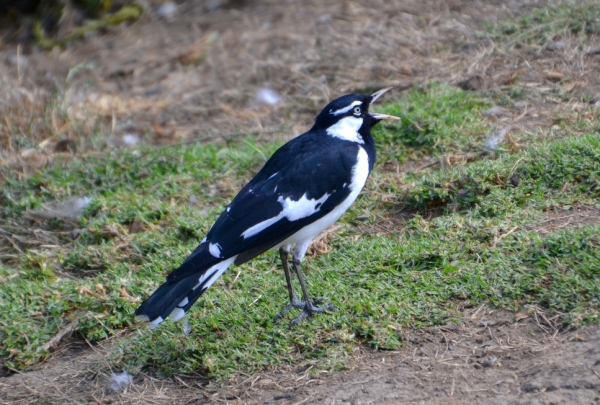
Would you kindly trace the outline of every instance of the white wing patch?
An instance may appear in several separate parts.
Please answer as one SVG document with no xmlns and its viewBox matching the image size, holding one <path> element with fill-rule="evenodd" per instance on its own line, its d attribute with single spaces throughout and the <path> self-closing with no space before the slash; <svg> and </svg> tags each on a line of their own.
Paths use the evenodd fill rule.
<svg viewBox="0 0 600 405">
<path fill-rule="evenodd" d="M 284 215 L 283 210 L 281 213 L 274 217 L 261 222 L 249 228 L 240 235 L 245 239 L 255 235 L 282 219 L 286 215 Z"/>
<path fill-rule="evenodd" d="M 298 201 L 294 201 L 289 198 L 283 199 L 280 196 L 278 200 L 283 206 L 283 212 L 290 221 L 295 221 L 313 214 L 318 211 L 323 203 L 329 198 L 330 194 L 326 193 L 319 199 L 308 199 L 305 193 Z"/>
<path fill-rule="evenodd" d="M 153 321 L 149 323 L 149 328 L 152 329 L 156 328 L 159 324 L 163 322 L 163 318 L 162 317 L 158 317 Z"/>
<path fill-rule="evenodd" d="M 288 197 L 289 198 L 283 199 L 280 195 L 278 202 L 282 204 L 283 210 L 276 216 L 261 222 L 249 228 L 240 235 L 245 239 L 255 235 L 266 229 L 280 220 L 286 218 L 290 221 L 295 221 L 309 216 L 319 211 L 322 204 L 329 198 L 330 194 L 326 193 L 319 199 L 308 199 L 305 193 L 298 201 L 295 201 Z"/>
<path fill-rule="evenodd" d="M 194 290 L 203 285 L 203 288 L 207 289 L 211 286 L 235 260 L 237 257 L 237 255 L 218 263 L 206 270 L 206 272 L 200 277 L 198 282 L 193 288 Z"/>
<path fill-rule="evenodd" d="M 354 101 L 348 106 L 334 111 L 330 110 L 330 114 L 333 115 L 337 116 L 338 115 L 344 114 L 351 110 L 354 106 L 358 105 L 362 105 L 364 103 L 361 101 Z"/>
<path fill-rule="evenodd" d="M 357 156 L 357 161 L 352 170 L 352 174 L 351 181 L 349 185 L 350 193 L 346 199 L 329 213 L 321 218 L 298 231 L 280 244 L 280 246 L 296 245 L 294 251 L 294 258 L 302 260 L 311 241 L 320 233 L 336 222 L 339 218 L 350 206 L 355 200 L 364 186 L 369 175 L 369 160 L 368 155 L 364 149 L 360 146 Z"/>
<path fill-rule="evenodd" d="M 363 123 L 363 118 L 357 118 L 352 116 L 348 116 L 341 119 L 335 124 L 329 127 L 326 131 L 328 135 L 341 139 L 362 144 L 364 144 L 362 137 L 358 132 L 361 127 Z"/>
<path fill-rule="evenodd" d="M 217 243 L 214 244 L 210 243 L 209 246 L 209 251 L 211 255 L 217 258 L 220 258 L 221 252 L 221 248 L 219 244 Z"/>
<path fill-rule="evenodd" d="M 170 316 L 173 321 L 177 321 L 181 319 L 185 315 L 185 311 L 182 309 L 177 307 L 173 309 L 169 316 Z"/>
</svg>

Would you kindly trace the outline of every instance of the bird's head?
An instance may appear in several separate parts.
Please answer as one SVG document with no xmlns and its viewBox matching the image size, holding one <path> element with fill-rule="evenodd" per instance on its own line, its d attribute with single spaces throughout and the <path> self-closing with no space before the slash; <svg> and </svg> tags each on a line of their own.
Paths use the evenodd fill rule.
<svg viewBox="0 0 600 405">
<path fill-rule="evenodd" d="M 334 100 L 327 105 L 316 118 L 313 130 L 322 129 L 336 131 L 340 129 L 357 132 L 370 132 L 371 128 L 383 119 L 400 119 L 391 115 L 369 112 L 370 106 L 382 95 L 391 89 L 391 86 L 371 94 L 351 94 L 340 97 Z"/>
</svg>

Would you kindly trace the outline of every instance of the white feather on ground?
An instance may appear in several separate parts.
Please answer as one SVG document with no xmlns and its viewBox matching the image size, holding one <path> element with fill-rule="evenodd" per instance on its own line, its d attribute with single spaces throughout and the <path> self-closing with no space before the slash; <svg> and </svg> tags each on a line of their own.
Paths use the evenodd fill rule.
<svg viewBox="0 0 600 405">
<path fill-rule="evenodd" d="M 508 132 L 508 128 L 501 128 L 503 129 L 496 130 L 492 132 L 485 142 L 485 148 L 492 151 L 497 149 L 499 144 L 503 141 L 505 137 Z"/>
<path fill-rule="evenodd" d="M 111 389 L 118 392 L 120 391 L 124 391 L 133 384 L 133 376 L 125 371 L 121 373 L 112 373 L 111 380 Z"/>
<path fill-rule="evenodd" d="M 92 201 L 92 197 L 82 197 L 78 196 L 69 198 L 63 201 L 44 204 L 39 210 L 29 210 L 24 213 L 25 217 L 38 220 L 59 218 L 68 219 L 74 219 L 79 217 L 83 214 L 85 209 Z"/>
</svg>

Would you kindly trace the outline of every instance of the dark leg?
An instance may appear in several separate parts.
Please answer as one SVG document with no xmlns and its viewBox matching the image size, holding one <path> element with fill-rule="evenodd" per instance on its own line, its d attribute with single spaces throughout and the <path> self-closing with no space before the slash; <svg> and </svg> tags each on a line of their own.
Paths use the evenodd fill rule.
<svg viewBox="0 0 600 405">
<path fill-rule="evenodd" d="M 317 313 L 323 313 L 326 311 L 335 310 L 336 308 L 334 305 L 326 304 L 321 307 L 314 306 L 320 302 L 311 302 L 309 296 L 308 291 L 304 277 L 301 268 L 300 264 L 300 260 L 293 257 L 292 266 L 297 275 L 303 294 L 304 302 L 302 308 L 303 312 L 290 323 L 290 327 L 291 327 L 299 323 L 308 316 L 310 317 Z"/>
<path fill-rule="evenodd" d="M 297 300 L 293 288 L 291 278 L 291 274 L 289 269 L 288 258 L 288 252 L 283 247 L 279 249 L 280 257 L 282 264 L 287 284 L 288 291 L 289 295 L 290 303 L 292 303 Z"/>
<path fill-rule="evenodd" d="M 288 258 L 288 252 L 283 246 L 279 250 L 281 260 L 286 280 L 289 295 L 290 303 L 279 313 L 273 318 L 273 322 L 276 322 L 288 312 L 293 308 L 304 308 L 304 303 L 298 300 L 295 295 L 292 284 L 291 274 L 289 269 Z"/>
</svg>

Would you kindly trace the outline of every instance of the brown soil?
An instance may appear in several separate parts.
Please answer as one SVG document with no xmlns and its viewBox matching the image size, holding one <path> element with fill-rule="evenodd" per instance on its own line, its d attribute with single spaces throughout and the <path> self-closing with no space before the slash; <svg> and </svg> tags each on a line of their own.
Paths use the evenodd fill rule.
<svg viewBox="0 0 600 405">
<path fill-rule="evenodd" d="M 600 401 L 600 328 L 595 328 L 584 331 L 559 333 L 551 319 L 547 319 L 537 308 L 529 308 L 516 314 L 499 311 L 486 311 L 479 307 L 466 313 L 463 322 L 459 325 L 433 328 L 417 332 L 408 330 L 400 332 L 406 345 L 400 350 L 393 352 L 377 352 L 365 351 L 357 355 L 350 370 L 331 374 L 327 373 L 308 378 L 310 370 L 268 373 L 247 377 L 240 383 L 217 392 L 210 397 L 213 402 L 283 404 L 441 404 L 464 403 L 487 404 L 571 404 L 596 403 Z"/>
<path fill-rule="evenodd" d="M 565 210 L 548 211 L 545 216 L 546 217 L 542 222 L 536 231 L 542 233 L 548 233 L 557 231 L 564 228 L 571 228 L 584 225 L 592 225 L 600 223 L 600 204 L 596 204 L 595 206 L 586 206 L 582 205 L 573 207 Z"/>
<path fill-rule="evenodd" d="M 275 404 L 471 404 L 600 404 L 600 327 L 576 331 L 558 331 L 553 318 L 549 319 L 537 308 L 529 307 L 516 314 L 484 310 L 483 306 L 465 311 L 463 321 L 459 324 L 418 331 L 400 330 L 405 345 L 399 350 L 391 352 L 376 352 L 366 349 L 357 352 L 347 371 L 311 373 L 311 368 L 278 368 L 251 375 L 238 376 L 220 389 L 211 388 L 205 379 L 184 376 L 167 379 L 158 379 L 149 375 L 136 375 L 132 384 L 118 394 L 113 390 L 110 375 L 88 371 L 103 363 L 103 354 L 110 350 L 110 343 L 92 348 L 81 342 L 71 342 L 36 371 L 0 378 L 0 400 L 13 404 L 46 403 L 137 403 L 180 404 L 184 403 Z"/>
<path fill-rule="evenodd" d="M 369 91 L 390 85 L 396 86 L 396 92 L 434 80 L 448 81 L 474 91 L 516 84 L 537 91 L 540 97 L 530 97 L 510 108 L 489 112 L 490 123 L 513 132 L 535 131 L 538 126 L 555 123 L 561 112 L 581 111 L 588 106 L 575 98 L 563 103 L 554 95 L 556 84 L 565 92 L 590 95 L 592 102 L 600 100 L 600 83 L 595 41 L 581 45 L 576 38 L 564 38 L 560 48 L 550 51 L 515 48 L 506 53 L 490 40 L 479 40 L 483 22 L 493 23 L 513 15 L 519 15 L 545 3 L 541 0 L 482 1 L 478 0 L 374 0 L 366 2 L 276 1 L 222 1 L 210 12 L 204 2 L 182 2 L 170 19 L 161 18 L 150 7 L 142 19 L 134 24 L 112 27 L 106 32 L 90 33 L 85 40 L 48 53 L 29 45 L 0 44 L 1 88 L 7 102 L 0 104 L 0 161 L 21 168 L 47 163 L 53 153 L 91 151 L 106 146 L 119 147 L 132 142 L 172 143 L 197 139 L 220 139 L 254 132 L 257 137 L 291 137 L 305 130 L 322 105 L 333 97 L 351 91 Z M 44 153 L 9 142 L 15 127 L 38 144 Z M 273 90 L 281 97 L 279 102 L 268 106 L 256 96 L 264 88 Z M 102 141 L 86 139 L 95 131 Z M 74 143 L 63 144 L 66 137 Z M 55 89 L 62 90 L 52 98 Z"/>
<path fill-rule="evenodd" d="M 556 84 L 571 95 L 592 94 L 592 103 L 600 100 L 600 68 L 593 43 L 576 47 L 576 38 L 565 38 L 560 48 L 533 53 L 515 49 L 499 53 L 494 42 L 477 40 L 481 24 L 520 14 L 546 2 L 539 0 L 381 0 L 332 2 L 328 1 L 183 2 L 171 19 L 160 18 L 151 8 L 139 22 L 88 35 L 85 40 L 47 53 L 28 45 L 0 44 L 0 87 L 4 102 L 0 104 L 0 163 L 28 170 L 51 161 L 54 154 L 91 152 L 100 147 L 121 147 L 131 140 L 165 144 L 256 131 L 259 137 L 292 136 L 305 130 L 321 105 L 333 97 L 349 91 L 369 91 L 393 84 L 399 91 L 434 80 L 447 81 L 473 91 L 515 84 L 537 90 L 540 97 L 527 99 L 511 108 L 488 111 L 490 123 L 515 133 L 508 147 L 518 147 L 519 133 L 554 124 L 561 113 L 576 113 L 587 108 L 576 96 L 568 103 L 548 96 Z M 4 403 L 146 403 L 391 404 L 600 404 L 600 327 L 562 333 L 538 308 L 515 314 L 471 308 L 460 325 L 417 331 L 403 330 L 404 347 L 397 352 L 374 352 L 364 348 L 357 352 L 347 371 L 315 374 L 313 369 L 276 368 L 250 376 L 239 376 L 216 390 L 205 379 L 185 377 L 161 380 L 149 375 L 136 375 L 132 385 L 119 394 L 110 389 L 110 376 L 95 371 L 116 338 L 93 348 L 73 338 L 35 371 L 0 377 L 0 400 Z M 580 207 L 565 213 L 550 213 L 538 231 L 551 232 L 562 227 L 598 222 L 598 207 Z M 256 93 L 266 87 L 280 94 L 281 101 L 271 106 L 257 101 Z M 37 147 L 15 145 L 15 130 L 28 135 Z M 95 69 L 83 70 L 66 80 L 69 69 L 91 63 Z M 100 133 L 103 145 L 86 140 L 94 128 Z M 419 168 L 423 161 L 394 169 L 398 173 Z M 46 108 L 56 87 L 65 91 Z"/>
</svg>

